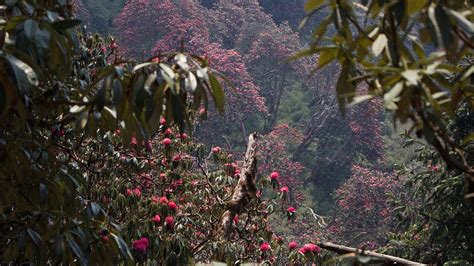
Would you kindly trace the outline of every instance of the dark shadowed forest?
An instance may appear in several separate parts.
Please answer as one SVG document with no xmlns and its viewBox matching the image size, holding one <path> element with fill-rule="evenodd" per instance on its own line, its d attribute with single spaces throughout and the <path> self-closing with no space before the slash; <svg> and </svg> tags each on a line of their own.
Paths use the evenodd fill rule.
<svg viewBox="0 0 474 266">
<path fill-rule="evenodd" d="M 73 0 L 0 0 L 0 265 L 58 264 L 65 265 L 246 265 L 404 265 L 409 264 L 470 265 L 474 263 L 474 89 L 474 1 L 468 0 Z"/>
</svg>

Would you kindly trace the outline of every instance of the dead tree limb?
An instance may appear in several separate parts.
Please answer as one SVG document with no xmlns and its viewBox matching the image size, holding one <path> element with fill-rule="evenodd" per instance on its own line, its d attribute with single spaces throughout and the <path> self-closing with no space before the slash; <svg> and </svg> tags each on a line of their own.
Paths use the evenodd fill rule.
<svg viewBox="0 0 474 266">
<path fill-rule="evenodd" d="M 231 200 L 226 204 L 226 208 L 221 218 L 220 231 L 220 235 L 226 239 L 230 238 L 232 231 L 232 222 L 235 215 L 240 213 L 243 211 L 250 200 L 255 197 L 256 191 L 255 181 L 257 170 L 257 133 L 252 133 L 249 137 L 246 154 L 244 159 L 244 163 L 241 170 L 238 182 L 234 190 Z"/>
<path fill-rule="evenodd" d="M 349 247 L 344 246 L 328 242 L 325 242 L 318 245 L 322 248 L 339 254 L 343 254 L 354 253 L 367 256 L 378 258 L 388 262 L 399 265 L 427 265 L 420 263 L 416 262 L 393 256 L 387 255 L 382 254 L 371 251 L 368 251 L 360 249 Z"/>
</svg>

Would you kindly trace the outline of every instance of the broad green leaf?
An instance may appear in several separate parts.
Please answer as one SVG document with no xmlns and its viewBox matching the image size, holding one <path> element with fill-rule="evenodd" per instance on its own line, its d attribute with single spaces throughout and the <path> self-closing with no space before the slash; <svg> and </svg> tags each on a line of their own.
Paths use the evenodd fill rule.
<svg viewBox="0 0 474 266">
<path fill-rule="evenodd" d="M 403 90 L 404 86 L 403 87 L 403 82 L 398 82 L 386 93 L 384 95 L 384 101 L 385 107 L 389 110 L 397 110 L 398 108 L 396 104 L 394 104 L 400 100 L 399 96 Z"/>
<path fill-rule="evenodd" d="M 144 62 L 146 63 L 142 63 L 137 65 L 133 68 L 133 72 L 135 72 L 140 69 L 151 65 L 154 63 L 151 62 Z"/>
<path fill-rule="evenodd" d="M 429 16 L 431 30 L 435 38 L 433 38 L 437 46 L 443 46 L 448 52 L 454 40 L 453 34 L 451 30 L 451 25 L 450 20 L 445 10 L 442 6 L 432 4 L 428 10 L 428 18 Z"/>
<path fill-rule="evenodd" d="M 428 2 L 428 0 L 403 0 L 405 1 L 406 13 L 408 15 L 410 15 L 421 10 Z"/>
<path fill-rule="evenodd" d="M 350 94 L 354 91 L 353 85 L 350 81 L 349 83 L 350 77 L 349 65 L 343 65 L 337 84 L 336 89 L 338 102 L 340 111 L 344 116 L 346 107 L 345 105 Z"/>
<path fill-rule="evenodd" d="M 216 107 L 218 110 L 220 114 L 224 114 L 225 98 L 224 91 L 221 85 L 214 75 L 210 74 L 209 75 L 210 83 L 212 90 L 212 94 Z"/>
<path fill-rule="evenodd" d="M 82 250 L 78 244 L 73 240 L 72 236 L 68 235 L 70 236 L 67 239 L 67 243 L 69 247 L 84 266 L 88 264 L 88 262 Z"/>
<path fill-rule="evenodd" d="M 447 10 L 450 17 L 454 19 L 457 23 L 458 26 L 468 34 L 472 36 L 473 34 L 474 36 L 474 23 L 470 21 L 462 14 L 454 10 Z"/>
<path fill-rule="evenodd" d="M 196 91 L 197 85 L 197 80 L 195 76 L 192 72 L 189 72 L 188 75 L 185 80 L 185 84 L 186 90 L 190 93 L 194 93 Z"/>
<path fill-rule="evenodd" d="M 34 70 L 28 65 L 22 61 L 13 56 L 7 53 L 6 57 L 10 63 L 11 64 L 16 76 L 19 85 L 24 83 L 23 82 L 23 75 L 25 76 L 30 85 L 37 86 L 39 82 L 36 74 Z M 28 89 L 25 87 L 19 88 L 23 90 Z"/>
<path fill-rule="evenodd" d="M 374 98 L 376 96 L 372 95 L 361 95 L 363 96 L 358 96 L 354 97 L 353 101 L 348 105 L 351 107 L 364 102 Z"/>
<path fill-rule="evenodd" d="M 412 85 L 417 85 L 421 79 L 421 77 L 419 73 L 419 71 L 415 70 L 406 70 L 400 74 Z"/>
<path fill-rule="evenodd" d="M 388 40 L 386 35 L 382 33 L 383 34 L 379 34 L 375 41 L 373 42 L 372 47 L 372 51 L 375 56 L 379 56 L 386 47 L 387 45 Z"/>
<path fill-rule="evenodd" d="M 112 233 L 110 233 L 111 235 L 114 239 L 115 240 L 120 252 L 120 253 L 125 260 L 127 262 L 128 262 L 133 260 L 133 257 L 129 250 L 127 245 L 123 239 L 116 235 Z"/>
<path fill-rule="evenodd" d="M 335 47 L 333 48 L 321 50 L 320 54 L 319 52 L 318 64 L 318 68 L 322 68 L 328 64 L 332 61 L 337 58 L 339 52 L 339 48 L 337 47 Z"/>
<path fill-rule="evenodd" d="M 310 12 L 323 5 L 325 1 L 326 0 L 308 0 L 305 5 L 304 8 L 304 9 L 306 12 Z"/>
<path fill-rule="evenodd" d="M 119 106 L 122 100 L 123 95 L 122 94 L 122 84 L 119 79 L 115 79 L 113 83 L 112 99 L 112 103 L 116 106 Z"/>
<path fill-rule="evenodd" d="M 77 26 L 81 24 L 81 20 L 75 19 L 70 19 L 68 20 L 63 20 L 52 23 L 52 26 L 55 30 L 60 31 L 66 30 Z"/>
<path fill-rule="evenodd" d="M 152 83 L 156 82 L 157 77 L 158 75 L 156 71 L 154 72 L 148 76 L 145 82 L 144 87 L 145 91 L 149 93 L 150 93 L 150 88 L 152 84 Z"/>
<path fill-rule="evenodd" d="M 29 236 L 32 240 L 36 246 L 36 247 L 40 248 L 43 244 L 43 241 L 40 235 L 34 230 L 30 228 L 27 228 L 27 232 Z"/>
<path fill-rule="evenodd" d="M 25 34 L 29 40 L 34 41 L 38 27 L 38 22 L 32 19 L 29 19 L 24 22 L 24 30 Z"/>
</svg>

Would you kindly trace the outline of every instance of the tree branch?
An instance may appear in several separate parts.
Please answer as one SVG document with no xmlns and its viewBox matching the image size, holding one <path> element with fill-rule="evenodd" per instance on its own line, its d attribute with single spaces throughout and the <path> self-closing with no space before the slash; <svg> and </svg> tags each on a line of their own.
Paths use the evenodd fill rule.
<svg viewBox="0 0 474 266">
<path fill-rule="evenodd" d="M 397 257 L 378 253 L 372 251 L 368 251 L 364 250 L 340 245 L 329 242 L 325 242 L 318 245 L 322 248 L 340 254 L 354 253 L 382 259 L 382 260 L 393 263 L 393 264 L 412 265 L 424 265 L 424 264 L 412 261 Z"/>
</svg>

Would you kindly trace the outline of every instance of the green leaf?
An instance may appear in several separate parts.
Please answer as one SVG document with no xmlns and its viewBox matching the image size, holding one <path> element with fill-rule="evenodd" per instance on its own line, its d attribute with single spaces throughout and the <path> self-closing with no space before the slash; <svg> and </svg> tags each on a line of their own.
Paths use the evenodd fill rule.
<svg viewBox="0 0 474 266">
<path fill-rule="evenodd" d="M 71 19 L 69 20 L 65 20 L 57 21 L 53 23 L 52 24 L 53 29 L 60 31 L 66 30 L 77 26 L 81 24 L 81 20 L 75 19 Z"/>
<path fill-rule="evenodd" d="M 375 95 L 361 95 L 363 96 L 358 96 L 354 97 L 353 101 L 351 102 L 349 106 L 354 106 L 361 103 L 369 100 L 375 97 L 373 96 Z"/>
<path fill-rule="evenodd" d="M 132 255 L 129 250 L 127 245 L 123 239 L 112 233 L 111 234 L 111 235 L 115 240 L 117 244 L 121 254 L 123 258 L 127 261 L 132 261 L 133 259 Z"/>
<path fill-rule="evenodd" d="M 428 15 L 430 22 L 430 28 L 435 38 L 433 38 L 437 46 L 441 46 L 448 50 L 451 46 L 454 40 L 453 34 L 451 30 L 451 25 L 450 20 L 445 10 L 442 6 L 437 6 L 433 4 L 428 8 Z"/>
<path fill-rule="evenodd" d="M 386 35 L 382 33 L 383 34 L 379 34 L 375 41 L 373 42 L 372 47 L 372 51 L 375 56 L 379 56 L 383 51 L 386 47 L 388 43 L 388 40 Z"/>
<path fill-rule="evenodd" d="M 342 68 L 341 73 L 338 80 L 336 88 L 337 95 L 339 108 L 341 113 L 344 115 L 345 113 L 346 106 L 345 106 L 347 98 L 348 98 L 350 94 L 354 91 L 354 87 L 352 83 L 350 81 L 349 83 L 350 77 L 349 65 L 343 65 Z"/>
<path fill-rule="evenodd" d="M 70 239 L 68 236 L 67 241 L 67 243 L 70 248 L 83 265 L 88 265 L 88 261 L 84 254 L 82 250 L 79 246 L 72 238 L 72 235 Z"/>
<path fill-rule="evenodd" d="M 29 40 L 30 39 L 32 41 L 34 40 L 38 26 L 38 22 L 32 19 L 27 19 L 29 20 L 26 20 L 23 27 L 24 29 L 25 34 Z"/>
<path fill-rule="evenodd" d="M 404 86 L 403 87 L 403 82 L 399 82 L 393 86 L 391 90 L 384 94 L 384 101 L 385 105 L 388 110 L 397 110 L 398 108 L 396 104 L 394 103 L 399 101 L 399 97 L 398 97 L 403 90 Z"/>
<path fill-rule="evenodd" d="M 185 80 L 185 85 L 186 91 L 190 93 L 194 93 L 196 91 L 197 85 L 197 80 L 195 76 L 192 72 L 189 72 L 188 75 Z"/>
<path fill-rule="evenodd" d="M 326 0 L 308 0 L 305 5 L 304 8 L 304 9 L 306 12 L 310 12 L 323 5 L 325 1 Z"/>
<path fill-rule="evenodd" d="M 35 245 L 39 248 L 43 245 L 43 242 L 41 236 L 34 230 L 30 228 L 28 228 L 26 229 L 29 236 L 32 240 Z"/>
<path fill-rule="evenodd" d="M 44 183 L 40 183 L 40 202 L 44 204 L 45 203 L 47 202 L 48 198 L 48 190 L 45 184 Z"/>
<path fill-rule="evenodd" d="M 146 63 L 142 63 L 137 65 L 133 68 L 133 72 L 135 72 L 140 69 L 148 66 L 154 64 L 151 62 L 144 62 Z"/>
<path fill-rule="evenodd" d="M 19 84 L 23 84 L 23 75 L 27 76 L 26 77 L 27 82 L 28 81 L 30 85 L 37 86 L 39 83 L 37 76 L 34 70 L 28 65 L 22 61 L 21 61 L 15 57 L 7 53 L 6 57 L 12 66 L 16 76 L 18 83 L 21 88 L 19 89 L 28 89 Z"/>
<path fill-rule="evenodd" d="M 209 77 L 212 90 L 212 94 L 216 107 L 220 114 L 224 114 L 225 100 L 225 96 L 224 91 L 221 85 L 214 75 L 210 74 L 209 73 Z"/>
<path fill-rule="evenodd" d="M 333 47 L 329 48 L 328 46 L 328 49 L 324 49 L 320 52 L 318 60 L 318 68 L 321 69 L 335 59 L 336 59 L 339 53 L 339 48 L 337 47 Z"/>
<path fill-rule="evenodd" d="M 474 23 L 470 21 L 462 14 L 454 10 L 450 10 L 448 9 L 447 11 L 451 18 L 456 21 L 458 26 L 468 34 L 470 35 L 474 35 Z"/>
<path fill-rule="evenodd" d="M 412 70 L 408 69 L 410 70 L 406 70 L 400 74 L 412 85 L 417 85 L 421 79 L 421 77 L 419 73 L 420 72 L 416 70 Z"/>
<path fill-rule="evenodd" d="M 407 15 L 410 15 L 421 10 L 428 2 L 428 0 L 405 0 L 405 5 L 406 9 L 405 10 Z"/>
<path fill-rule="evenodd" d="M 123 95 L 122 94 L 122 84 L 119 79 L 115 79 L 113 83 L 113 90 L 112 94 L 113 94 L 112 102 L 115 106 L 119 106 L 122 100 Z"/>
</svg>

